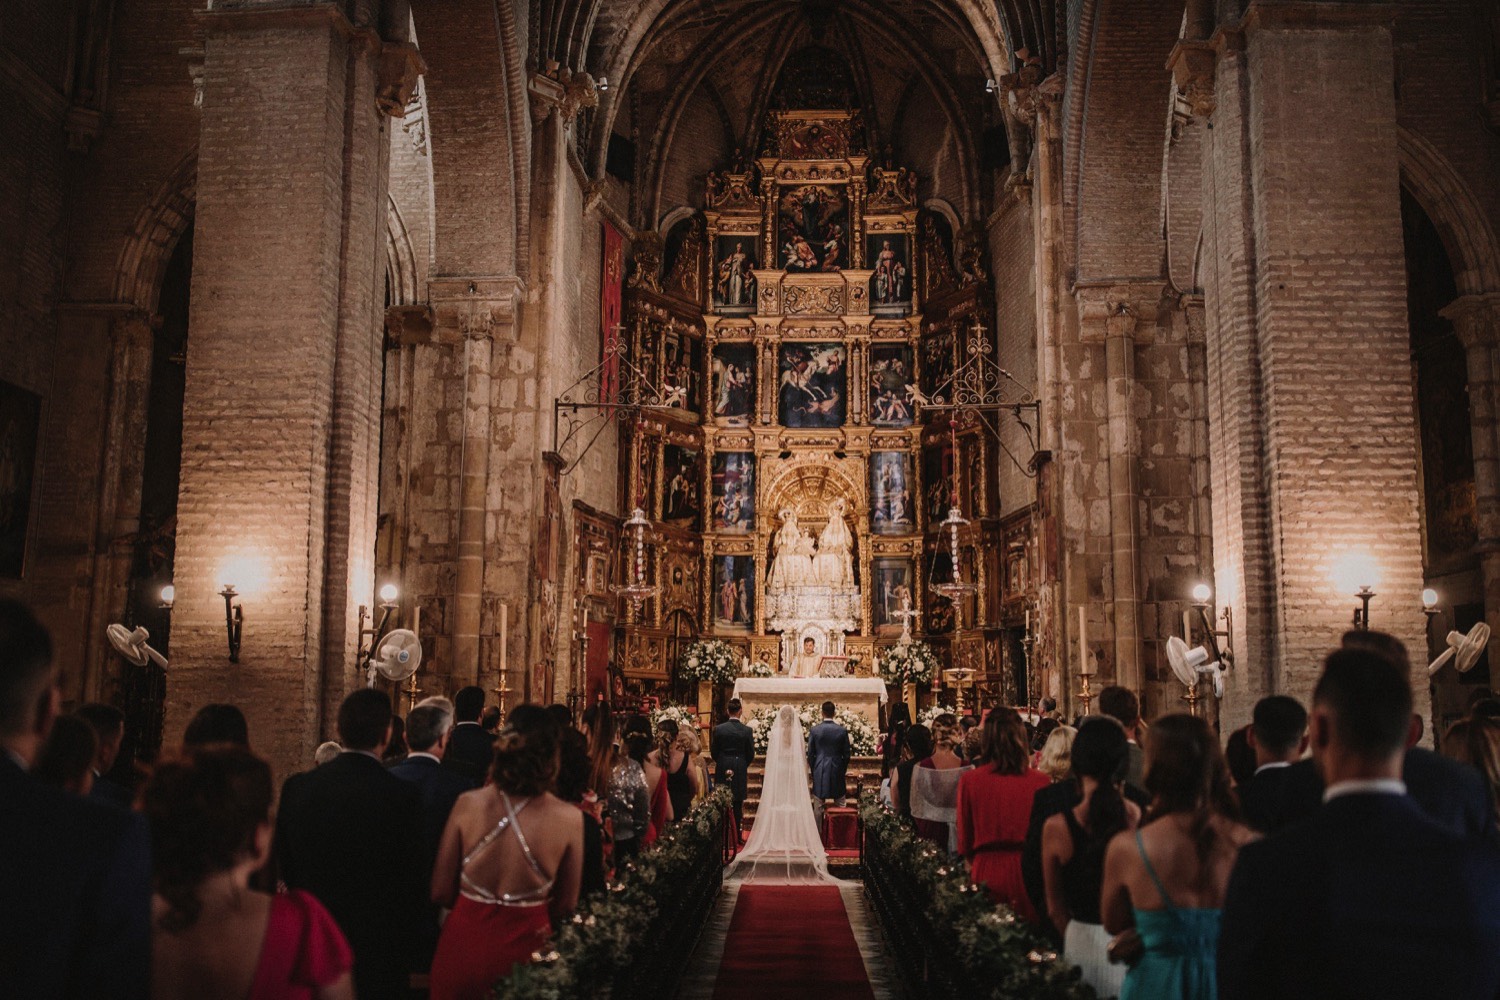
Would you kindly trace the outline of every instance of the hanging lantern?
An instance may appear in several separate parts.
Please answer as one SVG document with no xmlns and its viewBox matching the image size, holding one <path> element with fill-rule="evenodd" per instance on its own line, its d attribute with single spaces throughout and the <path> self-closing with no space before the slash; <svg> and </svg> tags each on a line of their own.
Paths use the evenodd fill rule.
<svg viewBox="0 0 1500 1000">
<path fill-rule="evenodd" d="M 642 602 L 658 593 L 658 587 L 647 580 L 645 568 L 645 536 L 649 523 L 641 507 L 635 507 L 630 518 L 622 525 L 627 552 L 631 561 L 625 583 L 613 586 L 610 590 L 620 597 L 629 600 L 637 610 Z"/>
<path fill-rule="evenodd" d="M 949 509 L 947 517 L 939 526 L 939 530 L 946 530 L 952 571 L 950 580 L 931 584 L 933 591 L 957 604 L 959 599 L 974 593 L 978 589 L 975 584 L 963 579 L 959 548 L 959 530 L 971 522 L 963 517 L 958 507 L 954 506 Z"/>
</svg>

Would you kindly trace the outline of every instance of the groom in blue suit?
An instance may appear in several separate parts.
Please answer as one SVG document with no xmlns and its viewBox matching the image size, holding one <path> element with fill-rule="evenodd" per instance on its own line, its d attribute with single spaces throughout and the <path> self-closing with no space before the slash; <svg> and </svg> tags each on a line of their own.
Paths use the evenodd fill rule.
<svg viewBox="0 0 1500 1000">
<path fill-rule="evenodd" d="M 812 791 L 815 798 L 825 800 L 832 799 L 842 808 L 847 797 L 846 774 L 851 752 L 850 736 L 846 728 L 834 720 L 835 704 L 826 700 L 822 706 L 823 721 L 811 728 L 808 744 L 808 759 L 812 777 Z"/>
</svg>

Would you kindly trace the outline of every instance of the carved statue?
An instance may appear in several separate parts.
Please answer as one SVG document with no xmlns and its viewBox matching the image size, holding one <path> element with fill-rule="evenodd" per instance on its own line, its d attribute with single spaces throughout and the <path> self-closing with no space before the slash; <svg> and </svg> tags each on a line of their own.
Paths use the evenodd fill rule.
<svg viewBox="0 0 1500 1000">
<path fill-rule="evenodd" d="M 814 576 L 818 585 L 829 587 L 838 592 L 850 590 L 854 585 L 852 558 L 852 537 L 844 520 L 845 502 L 838 498 L 830 505 L 827 522 L 819 537 L 817 554 L 813 564 Z"/>
<path fill-rule="evenodd" d="M 795 511 L 784 508 L 779 514 L 782 525 L 776 535 L 776 555 L 772 564 L 767 584 L 769 590 L 777 593 L 800 588 L 810 582 L 812 566 L 811 557 L 813 542 L 800 528 Z"/>
</svg>

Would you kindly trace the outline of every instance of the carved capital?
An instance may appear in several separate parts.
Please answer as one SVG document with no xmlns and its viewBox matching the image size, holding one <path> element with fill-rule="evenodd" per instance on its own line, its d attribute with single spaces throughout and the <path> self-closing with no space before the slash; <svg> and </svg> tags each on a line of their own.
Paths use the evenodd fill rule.
<svg viewBox="0 0 1500 1000">
<path fill-rule="evenodd" d="M 1017 72 L 1003 75 L 998 82 L 1003 93 L 1005 107 L 1010 116 L 1026 128 L 1034 128 L 1039 107 L 1039 86 L 1043 79 L 1043 71 L 1039 62 L 1022 66 Z"/>
<path fill-rule="evenodd" d="M 1099 342 L 1118 337 L 1128 337 L 1138 344 L 1147 344 L 1153 341 L 1164 288 L 1160 282 L 1144 282 L 1081 286 L 1076 289 L 1080 323 L 1080 339 L 1087 342 Z"/>
<path fill-rule="evenodd" d="M 1177 42 L 1167 60 L 1167 67 L 1172 74 L 1174 83 L 1192 115 L 1205 118 L 1212 114 L 1216 106 L 1215 85 L 1216 54 L 1211 43 L 1207 41 L 1192 41 L 1183 39 Z"/>
<path fill-rule="evenodd" d="M 405 118 L 420 78 L 428 69 L 416 45 L 406 42 L 383 42 L 378 55 L 376 101 L 378 107 L 386 115 L 396 118 Z"/>
<path fill-rule="evenodd" d="M 533 116 L 538 123 L 544 121 L 555 111 L 564 127 L 571 124 L 582 109 L 596 107 L 598 103 L 597 84 L 587 72 L 574 73 L 563 67 L 553 77 L 540 72 L 532 75 L 529 85 Z"/>
<path fill-rule="evenodd" d="M 1483 346 L 1494 347 L 1500 343 L 1500 292 L 1461 296 L 1439 311 L 1441 315 L 1452 323 L 1457 337 L 1467 350 Z"/>
</svg>

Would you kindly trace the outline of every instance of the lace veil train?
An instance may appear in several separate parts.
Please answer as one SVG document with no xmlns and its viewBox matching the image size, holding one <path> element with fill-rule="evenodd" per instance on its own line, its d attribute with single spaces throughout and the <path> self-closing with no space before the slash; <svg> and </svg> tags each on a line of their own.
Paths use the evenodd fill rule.
<svg viewBox="0 0 1500 1000">
<path fill-rule="evenodd" d="M 744 849 L 726 869 L 725 878 L 730 881 L 787 884 L 839 881 L 828 873 L 826 855 L 812 807 L 804 732 L 795 710 L 789 705 L 781 706 L 769 737 L 763 785 L 751 832 Z"/>
</svg>

